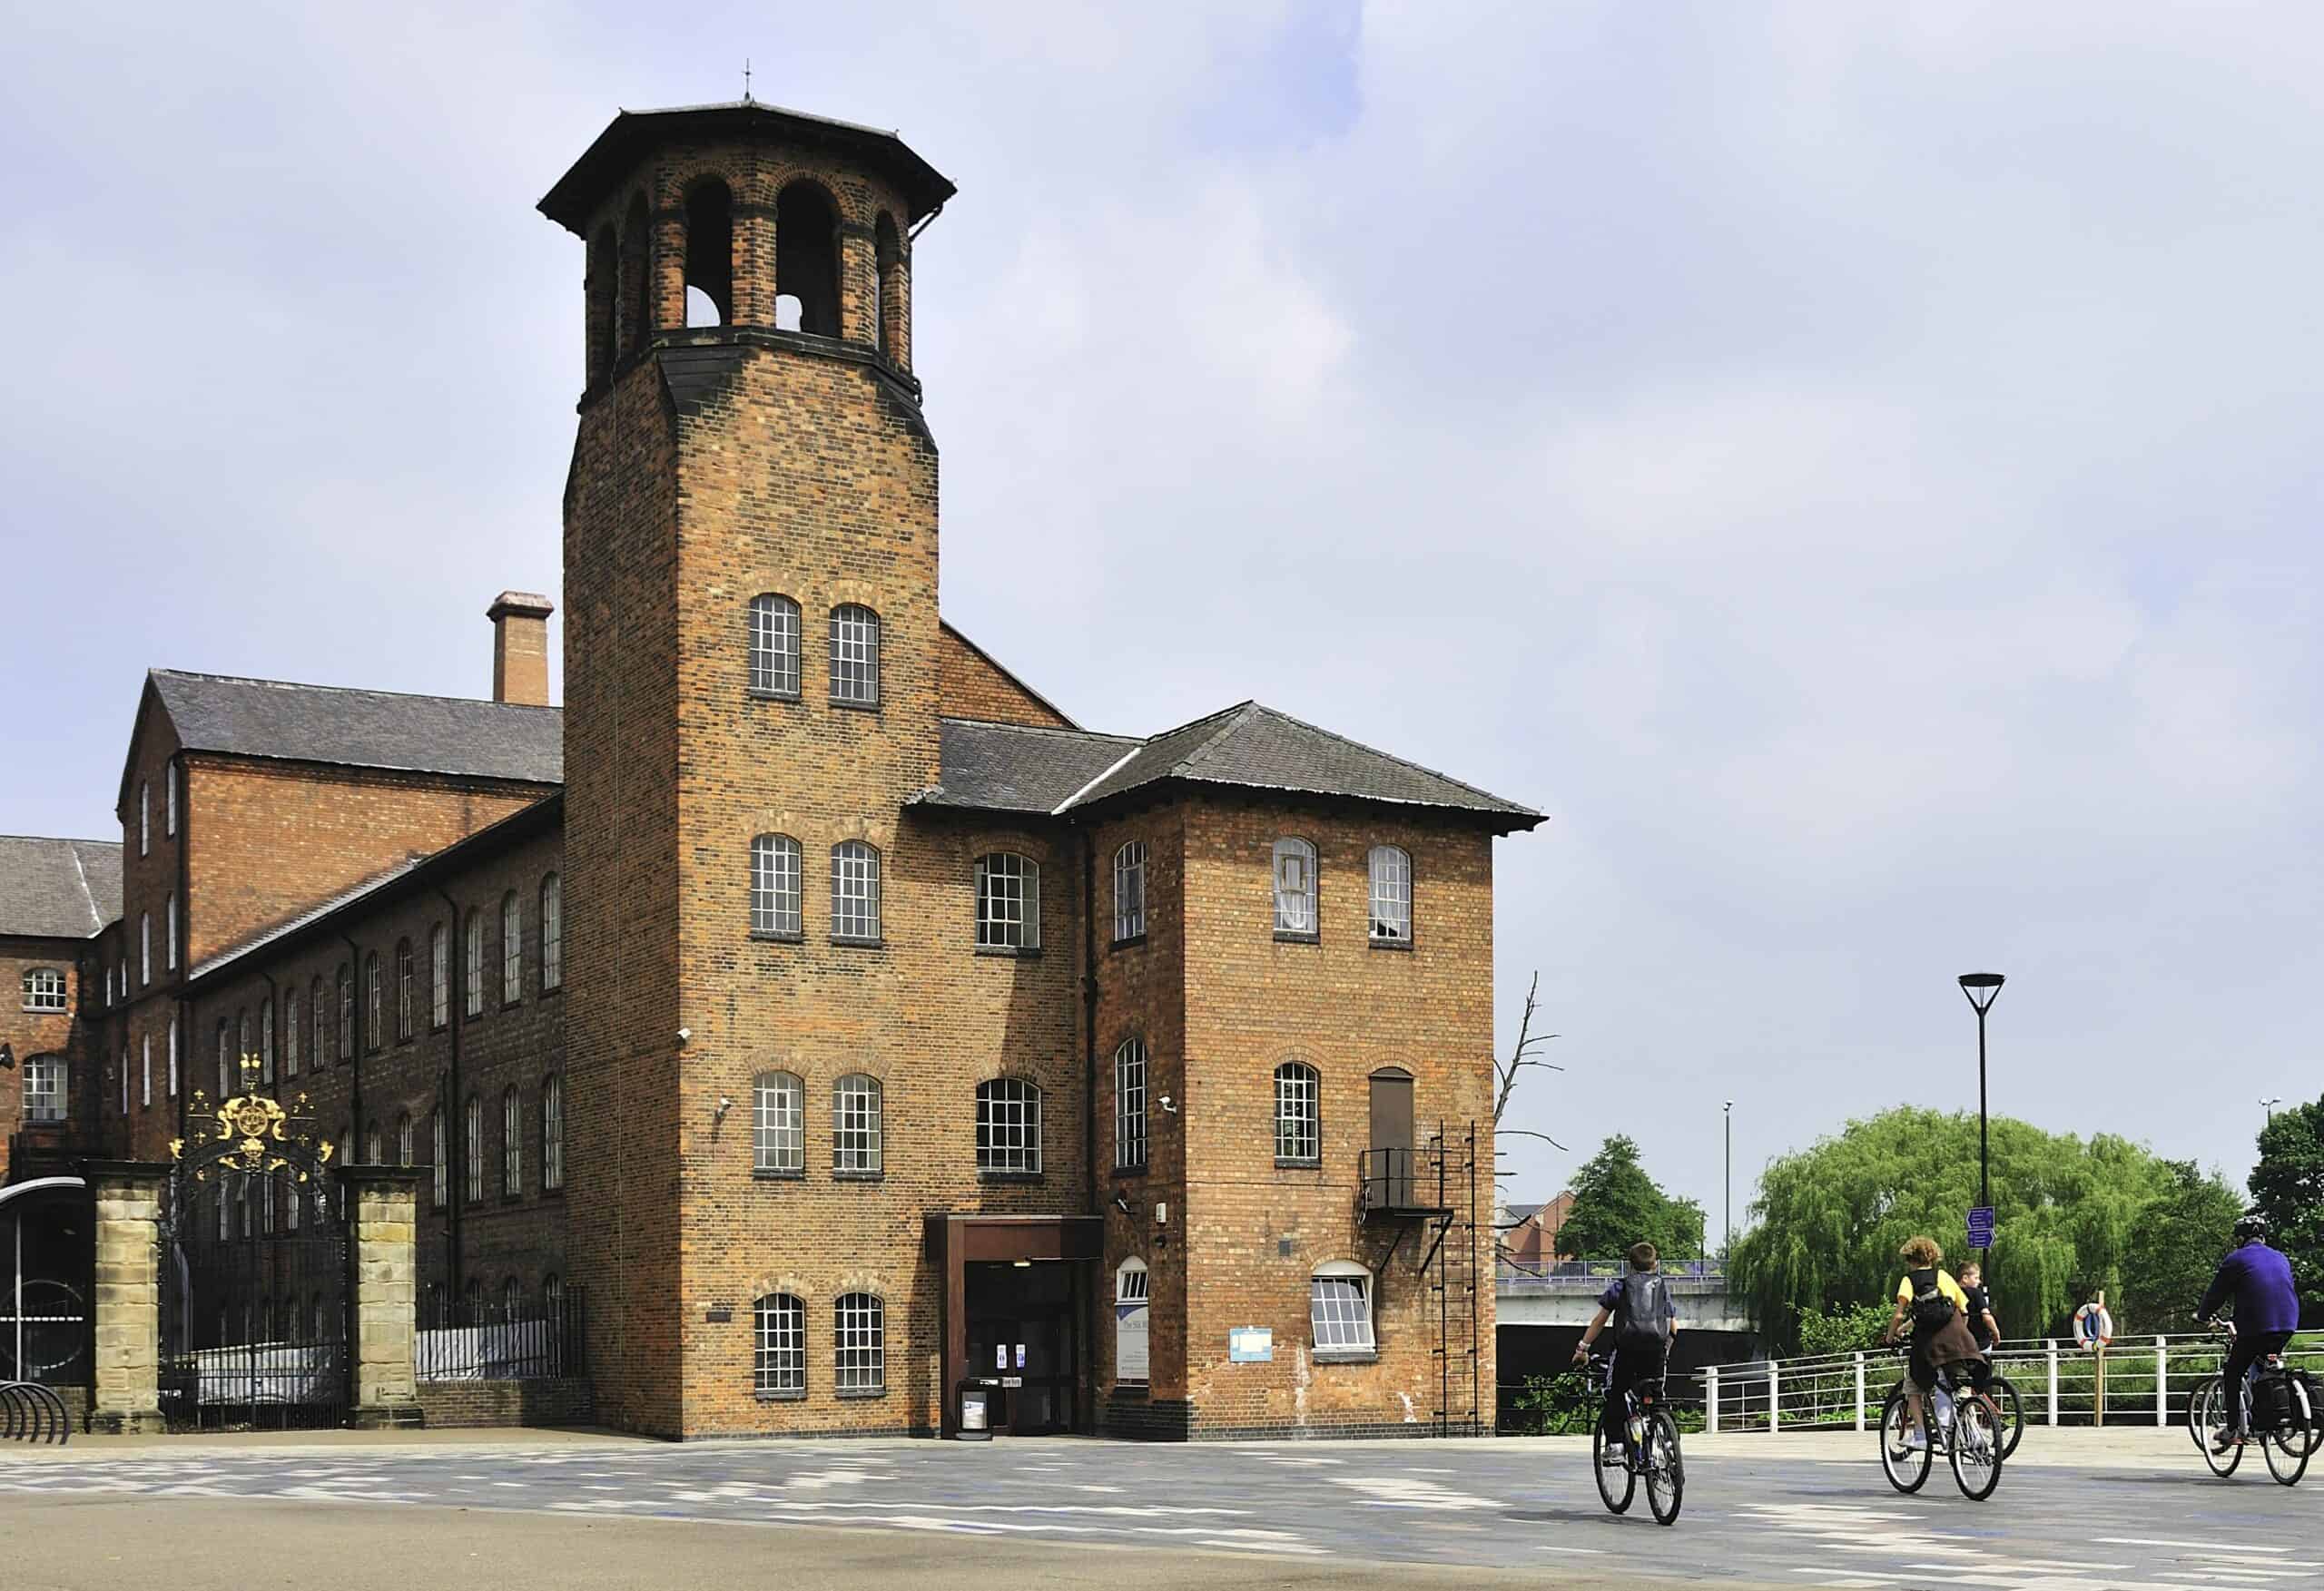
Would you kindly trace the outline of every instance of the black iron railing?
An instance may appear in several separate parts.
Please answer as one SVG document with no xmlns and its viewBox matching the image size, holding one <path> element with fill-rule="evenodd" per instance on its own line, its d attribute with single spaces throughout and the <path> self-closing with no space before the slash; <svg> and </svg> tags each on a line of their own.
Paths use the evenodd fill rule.
<svg viewBox="0 0 2324 1591">
<path fill-rule="evenodd" d="M 1440 1169 L 1428 1150 L 1386 1147 L 1360 1153 L 1359 1177 L 1362 1213 L 1367 1216 L 1443 1213 L 1447 1204 Z"/>
<path fill-rule="evenodd" d="M 421 1381 L 535 1380 L 578 1377 L 586 1373 L 586 1296 L 576 1286 L 552 1299 L 498 1304 L 452 1299 L 421 1305 L 415 1347 L 415 1373 Z"/>
</svg>

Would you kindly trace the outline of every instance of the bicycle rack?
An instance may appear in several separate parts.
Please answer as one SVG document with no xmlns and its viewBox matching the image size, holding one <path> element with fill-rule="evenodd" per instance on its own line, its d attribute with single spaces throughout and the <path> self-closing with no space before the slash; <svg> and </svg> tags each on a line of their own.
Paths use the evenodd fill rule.
<svg viewBox="0 0 2324 1591">
<path fill-rule="evenodd" d="M 70 1414 L 62 1398 L 47 1386 L 27 1382 L 0 1382 L 0 1439 L 63 1446 L 69 1440 Z"/>
</svg>

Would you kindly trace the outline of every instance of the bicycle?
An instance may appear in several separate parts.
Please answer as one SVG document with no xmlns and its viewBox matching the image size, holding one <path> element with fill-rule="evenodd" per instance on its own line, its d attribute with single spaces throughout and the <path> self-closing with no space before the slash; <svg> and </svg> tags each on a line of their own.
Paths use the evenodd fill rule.
<svg viewBox="0 0 2324 1591">
<path fill-rule="evenodd" d="M 2319 1407 L 2312 1379 L 2286 1366 L 2280 1354 L 2270 1354 L 2253 1366 L 2237 1394 L 2243 1399 L 2247 1439 L 2259 1445 L 2271 1477 L 2281 1486 L 2295 1486 L 2303 1478 L 2310 1456 L 2324 1439 L 2319 1426 Z M 2190 1409 L 2190 1433 L 2214 1475 L 2230 1478 L 2240 1467 L 2247 1444 L 2236 1444 L 2221 1452 L 2215 1445 L 2228 1425 L 2224 1365 L 2220 1374 L 2207 1379 L 2196 1390 Z M 2236 1333 L 2233 1322 L 2219 1322 L 2213 1331 L 2231 1345 Z"/>
<path fill-rule="evenodd" d="M 2024 1432 L 2025 1419 L 2022 1396 L 2013 1381 L 1995 1366 L 1988 1378 L 1987 1390 L 1999 1414 L 2002 1440 L 1999 1456 L 2005 1460 L 2014 1455 Z M 1988 1364 L 1992 1362 L 1988 1350 Z"/>
<path fill-rule="evenodd" d="M 1909 1443 L 1908 1399 L 1902 1380 L 1888 1394 L 1882 1409 L 1879 1434 L 1883 1473 L 1896 1490 L 1910 1495 L 1925 1484 L 1936 1448 L 1943 1445 L 1960 1492 L 1971 1500 L 1984 1501 L 1995 1490 L 2006 1452 L 2000 1412 L 1989 1392 L 1961 1391 L 1950 1366 L 1939 1368 L 1936 1386 L 1923 1399 L 1921 1415 L 1924 1441 L 1917 1449 Z"/>
<path fill-rule="evenodd" d="M 1663 1404 L 1663 1384 L 1660 1379 L 1641 1382 L 1625 1391 L 1625 1425 L 1621 1430 L 1611 1429 L 1601 1409 L 1611 1370 L 1611 1358 L 1592 1356 L 1584 1384 L 1601 1407 L 1593 1426 L 1591 1461 L 1601 1498 L 1611 1513 L 1624 1515 L 1633 1500 L 1640 1478 L 1645 1478 L 1650 1509 L 1658 1524 L 1668 1527 L 1677 1519 L 1683 1500 L 1684 1471 L 1678 1429 Z M 1622 1478 L 1618 1498 L 1613 1478 L 1618 1472 Z"/>
</svg>

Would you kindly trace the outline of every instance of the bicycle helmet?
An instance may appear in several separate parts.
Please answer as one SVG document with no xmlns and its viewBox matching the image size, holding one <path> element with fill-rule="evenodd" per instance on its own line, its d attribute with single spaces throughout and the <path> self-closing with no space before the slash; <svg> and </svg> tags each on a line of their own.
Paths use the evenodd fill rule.
<svg viewBox="0 0 2324 1591">
<path fill-rule="evenodd" d="M 2266 1241 L 2270 1227 L 2264 1214 L 2255 1206 L 2246 1210 L 2238 1220 L 2233 1230 L 2234 1242 L 2239 1246 L 2256 1241 Z"/>
</svg>

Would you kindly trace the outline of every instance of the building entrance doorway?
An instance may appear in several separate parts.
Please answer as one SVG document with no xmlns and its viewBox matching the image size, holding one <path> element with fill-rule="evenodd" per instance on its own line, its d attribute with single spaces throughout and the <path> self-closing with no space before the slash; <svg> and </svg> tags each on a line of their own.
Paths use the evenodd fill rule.
<svg viewBox="0 0 2324 1591">
<path fill-rule="evenodd" d="M 1077 1425 L 1079 1382 L 1077 1323 L 1082 1312 L 1080 1272 L 1086 1267 L 1069 1260 L 969 1263 L 964 1266 L 968 1371 L 970 1376 L 999 1380 L 989 1404 L 991 1429 L 1014 1435 L 1071 1431 Z"/>
</svg>

